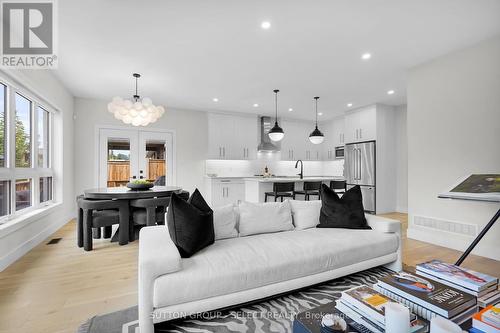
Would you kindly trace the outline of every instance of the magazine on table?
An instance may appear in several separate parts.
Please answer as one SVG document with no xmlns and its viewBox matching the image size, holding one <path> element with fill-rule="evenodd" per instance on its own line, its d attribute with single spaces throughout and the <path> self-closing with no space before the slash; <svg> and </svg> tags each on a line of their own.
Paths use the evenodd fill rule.
<svg viewBox="0 0 500 333">
<path fill-rule="evenodd" d="M 433 280 L 423 278 L 417 274 L 413 274 L 405 272 L 391 274 L 380 279 L 378 283 L 380 287 L 404 298 L 446 318 L 450 318 L 476 305 L 476 298 L 471 295 Z"/>
<path fill-rule="evenodd" d="M 455 265 L 443 262 L 439 260 L 433 260 L 416 265 L 417 274 L 422 272 L 440 279 L 446 281 L 450 282 L 458 286 L 462 286 L 467 289 L 477 292 L 487 289 L 495 285 L 498 285 L 498 278 L 494 277 Z"/>
</svg>

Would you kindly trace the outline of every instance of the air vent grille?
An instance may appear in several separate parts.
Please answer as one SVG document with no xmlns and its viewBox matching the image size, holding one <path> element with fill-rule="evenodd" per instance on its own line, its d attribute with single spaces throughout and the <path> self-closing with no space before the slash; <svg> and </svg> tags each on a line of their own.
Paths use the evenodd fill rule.
<svg viewBox="0 0 500 333">
<path fill-rule="evenodd" d="M 477 236 L 477 225 L 460 222 L 451 221 L 429 217 L 419 216 L 414 216 L 413 223 L 417 226 L 429 228 L 447 232 L 470 236 Z"/>
<path fill-rule="evenodd" d="M 47 244 L 47 245 L 51 245 L 59 243 L 62 239 L 63 238 L 54 238 L 50 240 Z"/>
</svg>

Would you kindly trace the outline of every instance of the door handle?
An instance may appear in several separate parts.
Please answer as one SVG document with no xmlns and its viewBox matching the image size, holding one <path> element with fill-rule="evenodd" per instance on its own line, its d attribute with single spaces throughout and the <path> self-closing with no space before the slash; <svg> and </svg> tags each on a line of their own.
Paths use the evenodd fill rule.
<svg viewBox="0 0 500 333">
<path fill-rule="evenodd" d="M 361 170 L 362 169 L 361 167 L 362 159 L 361 155 L 361 151 L 362 150 L 358 149 L 358 157 L 359 161 L 358 166 L 358 180 L 361 180 L 361 175 L 362 177 L 361 172 L 362 174 Z"/>
</svg>

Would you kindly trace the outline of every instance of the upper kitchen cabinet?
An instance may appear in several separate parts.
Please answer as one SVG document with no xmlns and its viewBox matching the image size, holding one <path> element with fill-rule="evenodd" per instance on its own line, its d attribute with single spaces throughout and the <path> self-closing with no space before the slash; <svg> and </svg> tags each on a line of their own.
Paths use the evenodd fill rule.
<svg viewBox="0 0 500 333">
<path fill-rule="evenodd" d="M 323 132 L 325 136 L 325 141 L 321 144 L 322 148 L 322 160 L 335 160 L 335 148 L 344 145 L 344 135 L 345 137 L 344 128 L 344 115 L 333 120 L 322 123 L 320 128 Z"/>
<path fill-rule="evenodd" d="M 292 120 L 281 120 L 280 125 L 284 131 L 285 135 L 281 143 L 281 160 L 288 161 L 294 161 L 300 159 L 305 160 L 307 154 L 308 137 L 309 133 L 307 131 L 305 126 L 303 122 L 296 121 Z"/>
<path fill-rule="evenodd" d="M 240 160 L 249 159 L 255 159 L 258 142 L 258 126 L 257 117 L 249 116 L 240 116 L 225 114 L 213 113 L 209 113 L 208 118 L 208 135 L 209 159 L 216 159 Z"/>
<path fill-rule="evenodd" d="M 377 126 L 376 122 L 377 116 L 377 105 L 372 105 L 370 106 L 361 108 L 351 111 L 346 112 L 345 117 L 345 143 L 350 143 L 367 141 L 376 140 L 376 130 Z"/>
</svg>

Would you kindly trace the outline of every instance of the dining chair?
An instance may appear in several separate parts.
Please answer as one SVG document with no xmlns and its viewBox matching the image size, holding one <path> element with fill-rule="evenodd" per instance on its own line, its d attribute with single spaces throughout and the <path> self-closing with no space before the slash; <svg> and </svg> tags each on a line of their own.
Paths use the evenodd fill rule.
<svg viewBox="0 0 500 333">
<path fill-rule="evenodd" d="M 159 197 L 157 198 L 136 199 L 130 201 L 131 215 L 134 225 L 152 226 L 157 224 L 160 225 L 165 225 L 165 214 L 167 210 L 168 206 L 170 202 L 170 197 Z"/>
<path fill-rule="evenodd" d="M 129 210 L 128 201 L 122 200 L 90 200 L 80 197 L 79 196 L 78 201 L 79 214 L 78 218 L 81 222 L 77 228 L 77 245 L 84 248 L 85 251 L 91 251 L 93 247 L 92 232 L 92 228 L 110 227 L 115 224 L 119 224 L 119 245 L 126 245 L 129 241 L 130 228 L 129 217 Z"/>
</svg>

